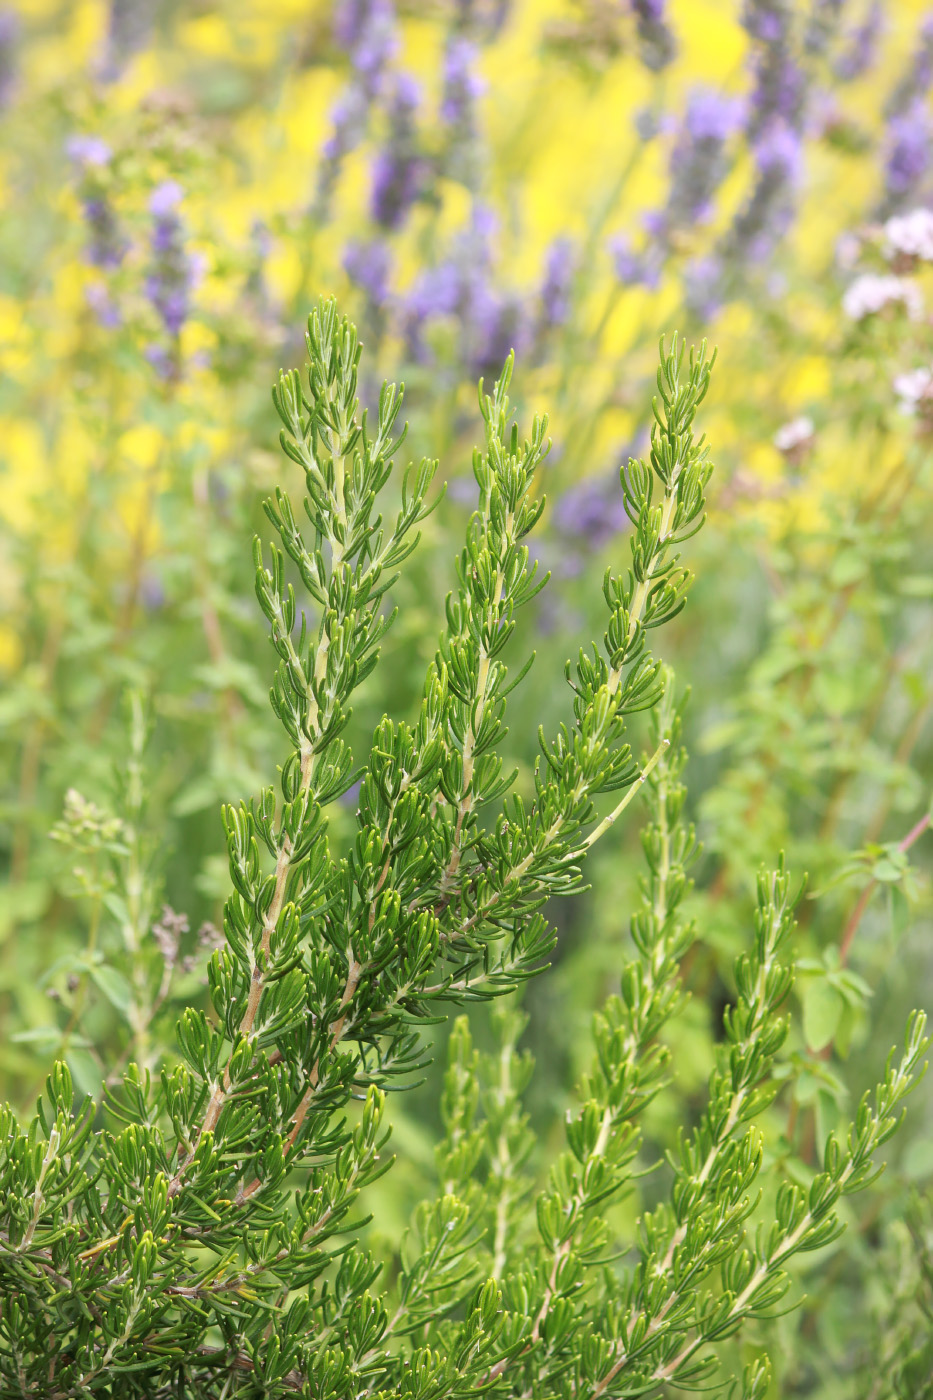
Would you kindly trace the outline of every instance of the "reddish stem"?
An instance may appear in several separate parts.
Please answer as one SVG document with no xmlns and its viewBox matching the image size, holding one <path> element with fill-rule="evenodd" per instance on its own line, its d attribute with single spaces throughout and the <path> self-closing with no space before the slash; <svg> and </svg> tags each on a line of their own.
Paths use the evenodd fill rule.
<svg viewBox="0 0 933 1400">
<path fill-rule="evenodd" d="M 840 946 L 840 962 L 844 967 L 847 962 L 855 936 L 865 911 L 877 885 L 878 881 L 872 878 L 866 886 L 853 909 L 844 930 Z M 898 844 L 897 850 L 903 853 L 910 849 L 923 833 L 930 825 L 931 819 L 929 811 L 918 821 Z"/>
</svg>

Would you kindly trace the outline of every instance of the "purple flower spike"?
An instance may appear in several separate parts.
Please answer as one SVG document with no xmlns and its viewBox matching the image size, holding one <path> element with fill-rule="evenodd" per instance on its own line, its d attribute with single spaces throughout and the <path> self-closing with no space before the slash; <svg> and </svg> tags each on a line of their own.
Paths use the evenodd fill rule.
<svg viewBox="0 0 933 1400">
<path fill-rule="evenodd" d="M 482 153 L 479 146 L 476 105 L 486 86 L 476 69 L 478 50 L 475 44 L 462 34 L 455 33 L 448 40 L 444 60 L 444 81 L 440 112 L 442 120 L 446 127 L 446 144 L 442 156 L 442 172 L 475 190 L 480 183 Z"/>
<path fill-rule="evenodd" d="M 86 301 L 99 325 L 106 329 L 113 329 L 121 324 L 122 319 L 119 308 L 112 300 L 105 286 L 95 282 L 90 284 L 86 287 L 85 294 Z"/>
<path fill-rule="evenodd" d="M 540 296 L 542 329 L 560 326 L 566 323 L 570 313 L 570 300 L 574 273 L 576 268 L 576 252 L 574 242 L 565 235 L 554 240 L 548 251 Z"/>
<path fill-rule="evenodd" d="M 649 289 L 654 290 L 659 286 L 661 273 L 660 261 L 649 252 L 635 253 L 628 235 L 618 234 L 608 240 L 607 247 L 612 259 L 616 276 L 623 285 L 642 285 Z"/>
<path fill-rule="evenodd" d="M 619 480 L 618 469 L 614 468 L 609 473 L 589 478 L 570 487 L 557 501 L 555 507 L 555 522 L 562 535 L 582 541 L 589 549 L 599 549 L 624 528 L 627 520 Z"/>
<path fill-rule="evenodd" d="M 87 261 L 92 265 L 103 268 L 120 266 L 127 250 L 127 243 L 121 236 L 115 215 L 109 203 L 101 196 L 86 198 L 84 202 L 84 216 L 91 234 L 91 239 L 86 252 Z"/>
<path fill-rule="evenodd" d="M 650 71 L 659 71 L 668 65 L 676 55 L 677 47 L 674 36 L 666 20 L 666 0 L 630 0 L 631 9 L 636 18 L 641 60 Z"/>
<path fill-rule="evenodd" d="M 689 307 L 703 321 L 712 321 L 722 307 L 724 296 L 722 285 L 723 277 L 723 265 L 716 255 L 693 260 L 685 269 L 684 276 L 686 300 Z"/>
<path fill-rule="evenodd" d="M 931 120 L 925 104 L 918 100 L 913 108 L 891 120 L 887 130 L 886 183 L 890 202 L 900 203 L 915 190 L 916 186 L 926 173 L 930 162 Z"/>
<path fill-rule="evenodd" d="M 889 119 L 905 114 L 916 106 L 918 99 L 926 97 L 933 85 L 933 11 L 923 19 L 918 31 L 916 47 L 910 64 L 891 94 L 885 106 L 885 114 Z"/>
<path fill-rule="evenodd" d="M 650 212 L 644 219 L 645 228 L 657 240 L 666 243 L 674 232 L 707 221 L 712 213 L 715 194 L 728 170 L 726 143 L 743 125 L 746 108 L 742 99 L 731 97 L 713 89 L 698 87 L 690 94 L 686 110 L 675 140 L 670 161 L 670 186 L 665 209 Z"/>
<path fill-rule="evenodd" d="M 334 31 L 335 40 L 349 53 L 354 68 L 366 91 L 374 95 L 380 85 L 385 69 L 399 47 L 394 10 L 390 0 L 343 0 L 337 9 Z"/>
<path fill-rule="evenodd" d="M 419 102 L 420 91 L 414 78 L 407 74 L 400 74 L 397 79 L 390 110 L 390 129 L 388 142 L 377 154 L 373 169 L 371 197 L 371 211 L 373 219 L 385 228 L 398 228 L 420 192 L 423 174 L 423 163 L 418 153 L 414 115 Z"/>
<path fill-rule="evenodd" d="M 477 46 L 463 35 L 453 35 L 447 47 L 444 62 L 444 89 L 440 115 L 447 124 L 456 125 L 469 119 L 473 103 L 485 91 L 485 84 L 475 69 L 478 56 Z"/>
<path fill-rule="evenodd" d="M 500 293 L 493 282 L 492 247 L 488 231 L 492 222 L 483 206 L 475 206 L 472 223 L 454 239 L 448 258 L 419 276 L 405 300 L 403 316 L 409 355 L 419 362 L 428 362 L 429 352 L 424 333 L 434 320 L 456 318 L 462 355 L 474 374 L 498 373 L 510 348 L 520 352 L 529 343 L 533 329 L 522 302 L 514 296 Z"/>
<path fill-rule="evenodd" d="M 111 158 L 111 149 L 99 138 L 77 133 L 66 141 L 66 152 L 77 168 L 80 180 L 79 195 L 89 236 L 84 258 L 93 266 L 101 268 L 114 268 L 120 265 L 128 249 L 128 242 L 121 234 L 117 219 L 107 195 L 107 185 L 96 173 L 108 164 Z"/>
<path fill-rule="evenodd" d="M 741 22 L 751 37 L 767 44 L 775 44 L 783 41 L 788 37 L 789 17 L 786 7 L 781 0 L 747 0 L 744 8 Z"/>
<path fill-rule="evenodd" d="M 151 241 L 152 261 L 145 285 L 146 294 L 157 312 L 168 335 L 174 339 L 178 337 L 189 315 L 191 293 L 203 275 L 204 263 L 201 257 L 189 253 L 185 246 L 183 224 L 176 211 L 184 193 L 180 184 L 172 179 L 158 185 L 150 197 L 149 207 L 154 219 Z M 149 357 L 160 374 L 167 364 L 171 373 L 176 373 L 177 357 L 157 354 L 158 347 L 154 347 Z"/>
<path fill-rule="evenodd" d="M 883 25 L 882 5 L 877 0 L 873 0 L 866 13 L 862 22 L 854 28 L 848 38 L 847 46 L 835 65 L 835 74 L 843 81 L 852 81 L 861 76 L 874 66 L 879 52 L 879 42 Z"/>
<path fill-rule="evenodd" d="M 392 261 L 391 251 L 385 241 L 377 240 L 368 243 L 354 242 L 348 245 L 343 258 L 343 266 L 349 278 L 366 293 L 375 306 L 379 307 L 387 303 L 389 292 L 389 278 Z"/>
<path fill-rule="evenodd" d="M 685 124 L 687 131 L 694 141 L 722 143 L 741 128 L 744 117 L 744 104 L 741 98 L 730 98 L 710 88 L 697 88 L 692 92 L 688 102 Z"/>
<path fill-rule="evenodd" d="M 756 163 L 762 173 L 779 178 L 792 185 L 798 183 L 802 174 L 803 160 L 802 142 L 798 134 L 785 123 L 773 122 L 759 138 L 754 147 Z"/>
</svg>

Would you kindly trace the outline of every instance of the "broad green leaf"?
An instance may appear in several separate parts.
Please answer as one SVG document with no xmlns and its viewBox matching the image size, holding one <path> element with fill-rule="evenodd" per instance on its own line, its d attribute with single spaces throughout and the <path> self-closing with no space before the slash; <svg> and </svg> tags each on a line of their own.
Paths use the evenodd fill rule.
<svg viewBox="0 0 933 1400">
<path fill-rule="evenodd" d="M 91 976 L 97 986 L 114 1007 L 123 1015 L 127 1015 L 132 999 L 132 988 L 122 973 L 107 964 L 102 964 L 91 967 Z"/>
<path fill-rule="evenodd" d="M 844 1003 L 838 991 L 826 979 L 815 978 L 806 985 L 802 993 L 803 1011 L 803 1027 L 805 1039 L 809 1048 L 815 1051 L 821 1050 L 831 1042 L 838 1026 Z"/>
</svg>

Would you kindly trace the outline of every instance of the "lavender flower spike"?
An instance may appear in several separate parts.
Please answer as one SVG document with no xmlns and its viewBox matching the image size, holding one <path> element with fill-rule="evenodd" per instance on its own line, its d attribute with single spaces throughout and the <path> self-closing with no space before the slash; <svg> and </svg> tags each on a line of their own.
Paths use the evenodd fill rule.
<svg viewBox="0 0 933 1400">
<path fill-rule="evenodd" d="M 919 26 L 917 46 L 910 65 L 890 95 L 884 110 L 886 118 L 894 118 L 905 114 L 915 107 L 918 100 L 926 97 L 933 85 L 933 12 L 929 12 Z"/>
<path fill-rule="evenodd" d="M 548 251 L 540 293 L 540 332 L 565 324 L 570 314 L 572 284 L 576 265 L 576 252 L 574 243 L 569 237 L 561 236 L 553 241 Z"/>
<path fill-rule="evenodd" d="M 440 114 L 447 129 L 447 148 L 443 157 L 444 172 L 474 190 L 478 188 L 481 169 L 476 104 L 485 89 L 485 83 L 477 71 L 478 47 L 464 35 L 454 33 L 448 40 L 444 61 L 444 83 Z"/>
<path fill-rule="evenodd" d="M 661 272 L 660 260 L 650 252 L 639 253 L 634 251 L 630 238 L 624 232 L 611 236 L 607 243 L 607 249 L 612 260 L 616 277 L 622 284 L 631 286 L 642 285 L 653 290 L 659 285 Z"/>
<path fill-rule="evenodd" d="M 892 118 L 888 125 L 886 136 L 884 212 L 889 213 L 904 206 L 908 199 L 916 196 L 917 188 L 930 166 L 933 126 L 925 101 L 919 97 L 908 110 Z"/>
<path fill-rule="evenodd" d="M 843 81 L 851 81 L 861 76 L 873 67 L 878 56 L 883 20 L 882 7 L 878 0 L 872 0 L 861 23 L 856 26 L 849 36 L 848 45 L 837 61 L 835 67 L 836 76 Z"/>
<path fill-rule="evenodd" d="M 110 162 L 112 154 L 109 146 L 99 137 L 77 133 L 67 139 L 65 150 L 80 172 L 80 195 L 84 216 L 90 236 L 85 255 L 90 265 L 102 268 L 113 268 L 120 265 L 128 249 L 128 242 L 121 234 L 116 216 L 107 196 L 106 180 L 99 174 Z"/>
<path fill-rule="evenodd" d="M 371 211 L 373 219 L 385 228 L 397 229 L 420 192 L 424 164 L 418 154 L 415 115 L 420 99 L 419 86 L 409 74 L 399 74 L 390 109 L 390 128 L 388 142 L 377 155 L 373 169 L 371 196 Z"/>
<path fill-rule="evenodd" d="M 169 180 L 158 185 L 150 197 L 149 208 L 155 220 L 151 238 L 152 264 L 146 283 L 146 294 L 156 310 L 166 331 L 173 340 L 177 339 L 190 312 L 190 296 L 199 279 L 201 268 L 198 260 L 189 253 L 185 246 L 183 225 L 177 211 L 184 193 L 177 181 Z M 151 361 L 161 373 L 166 363 L 175 364 L 171 356 L 167 362 L 160 347 L 152 347 Z"/>
<path fill-rule="evenodd" d="M 728 170 L 725 148 L 729 138 L 742 127 L 745 111 L 742 99 L 728 97 L 712 88 L 698 87 L 690 94 L 683 122 L 674 144 L 670 165 L 671 182 L 666 208 L 658 218 L 655 232 L 662 237 L 674 230 L 706 221 L 712 213 L 714 195 Z"/>
<path fill-rule="evenodd" d="M 391 250 L 383 240 L 375 240 L 368 243 L 352 242 L 346 248 L 342 262 L 344 269 L 351 281 L 361 288 L 375 307 L 382 307 L 389 299 L 389 277 L 392 260 Z"/>
<path fill-rule="evenodd" d="M 337 9 L 333 35 L 341 46 L 348 51 L 356 74 L 363 90 L 370 98 L 378 92 L 387 66 L 398 48 L 398 37 L 394 10 L 390 0 L 343 0 Z"/>
<path fill-rule="evenodd" d="M 636 18 L 638 36 L 640 45 L 639 56 L 646 67 L 652 71 L 659 71 L 671 63 L 677 52 L 676 40 L 666 20 L 666 0 L 630 0 L 631 8 Z"/>
</svg>

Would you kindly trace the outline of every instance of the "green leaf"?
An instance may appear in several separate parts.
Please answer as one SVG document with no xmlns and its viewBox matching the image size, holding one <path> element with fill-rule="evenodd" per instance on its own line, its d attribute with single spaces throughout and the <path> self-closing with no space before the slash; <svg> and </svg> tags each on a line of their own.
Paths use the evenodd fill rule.
<svg viewBox="0 0 933 1400">
<path fill-rule="evenodd" d="M 909 574 L 900 577 L 898 581 L 898 590 L 903 596 L 919 598 L 933 597 L 933 575 L 925 574 Z"/>
<path fill-rule="evenodd" d="M 62 1031 L 58 1026 L 50 1025 L 42 1025 L 18 1032 L 10 1036 L 11 1043 L 32 1044 L 44 1051 L 56 1050 L 62 1043 Z M 76 1046 L 86 1046 L 90 1043 L 83 1036 L 73 1035 L 69 1037 L 69 1044 Z"/>
<path fill-rule="evenodd" d="M 132 988 L 122 973 L 107 964 L 94 965 L 90 970 L 90 975 L 99 989 L 116 1009 L 123 1015 L 127 1016 L 132 999 Z"/>
<path fill-rule="evenodd" d="M 901 880 L 907 867 L 907 862 L 905 858 L 899 862 L 888 856 L 884 856 L 872 865 L 872 877 L 880 883 L 895 883 Z"/>
<path fill-rule="evenodd" d="M 906 1149 L 901 1168 L 904 1174 L 911 1180 L 927 1179 L 933 1172 L 933 1136 L 924 1135 L 915 1139 Z"/>
<path fill-rule="evenodd" d="M 815 979 L 806 985 L 802 993 L 804 1037 L 809 1048 L 815 1051 L 821 1050 L 831 1042 L 835 1034 L 843 1008 L 843 1001 L 837 990 L 826 979 Z"/>
<path fill-rule="evenodd" d="M 11 927 L 20 922 L 31 923 L 38 919 L 47 906 L 49 895 L 48 887 L 39 880 L 6 887 L 0 905 L 0 944 L 8 935 Z"/>
<path fill-rule="evenodd" d="M 853 547 L 839 551 L 835 559 L 830 572 L 830 581 L 835 588 L 843 588 L 859 581 L 865 576 L 868 568 L 868 562 L 862 553 Z"/>
</svg>

